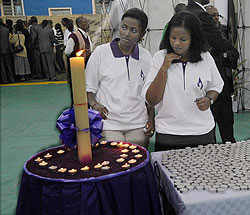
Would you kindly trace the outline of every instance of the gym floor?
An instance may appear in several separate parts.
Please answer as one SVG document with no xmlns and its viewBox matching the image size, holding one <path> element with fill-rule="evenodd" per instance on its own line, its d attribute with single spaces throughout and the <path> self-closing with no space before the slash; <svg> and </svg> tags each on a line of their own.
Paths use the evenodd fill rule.
<svg viewBox="0 0 250 215">
<path fill-rule="evenodd" d="M 0 173 L 1 179 L 0 189 L 1 193 L 0 200 L 0 215 L 10 215 L 15 214 L 15 211 L 23 166 L 26 160 L 36 153 L 47 148 L 60 145 L 59 136 L 59 132 L 56 128 L 56 120 L 62 111 L 70 107 L 71 103 L 69 84 L 65 81 L 58 81 L 56 82 L 42 82 L 20 83 L 0 86 L 1 100 L 0 119 L 1 117 L 1 129 L 0 138 L 1 142 L 0 149 Z M 235 137 L 237 141 L 248 139 L 250 138 L 250 111 L 243 111 L 245 112 L 235 113 Z M 154 137 L 151 138 L 149 150 L 150 152 L 154 151 Z M 222 143 L 217 130 L 216 133 L 218 143 Z"/>
</svg>

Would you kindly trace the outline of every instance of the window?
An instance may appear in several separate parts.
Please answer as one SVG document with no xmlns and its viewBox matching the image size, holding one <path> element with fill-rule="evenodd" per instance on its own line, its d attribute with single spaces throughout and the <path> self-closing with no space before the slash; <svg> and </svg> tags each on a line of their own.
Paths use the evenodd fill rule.
<svg viewBox="0 0 250 215">
<path fill-rule="evenodd" d="M 66 7 L 68 8 L 51 8 L 47 9 L 49 10 L 49 16 L 64 15 L 72 15 L 72 8 L 70 7 Z"/>
<path fill-rule="evenodd" d="M 25 14 L 24 15 L 23 4 L 23 0 L 2 0 L 3 15 L 6 16 L 24 16 Z"/>
<path fill-rule="evenodd" d="M 94 3 L 95 12 L 96 14 L 105 13 L 109 12 L 110 8 L 111 5 L 113 0 L 94 0 L 93 4 Z"/>
</svg>

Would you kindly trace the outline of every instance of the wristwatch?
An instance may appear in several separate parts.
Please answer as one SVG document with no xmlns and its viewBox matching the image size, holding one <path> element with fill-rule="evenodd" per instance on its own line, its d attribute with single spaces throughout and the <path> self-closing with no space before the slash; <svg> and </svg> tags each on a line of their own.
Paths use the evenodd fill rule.
<svg viewBox="0 0 250 215">
<path fill-rule="evenodd" d="M 211 106 L 214 102 L 213 100 L 210 96 L 206 95 L 204 96 L 208 98 L 209 98 Z"/>
</svg>

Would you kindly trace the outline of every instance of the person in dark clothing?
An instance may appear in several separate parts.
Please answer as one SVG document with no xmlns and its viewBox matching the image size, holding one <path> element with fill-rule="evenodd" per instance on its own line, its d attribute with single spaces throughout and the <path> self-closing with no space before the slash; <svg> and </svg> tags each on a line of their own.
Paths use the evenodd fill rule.
<svg viewBox="0 0 250 215">
<path fill-rule="evenodd" d="M 42 64 L 43 69 L 46 75 L 46 76 L 49 80 L 56 81 L 55 64 L 54 59 L 55 61 L 53 50 L 54 44 L 56 41 L 55 42 L 55 37 L 52 28 L 52 23 L 47 21 L 48 20 L 43 20 L 42 25 L 42 29 L 39 29 L 38 32 L 38 44 L 39 50 L 41 54 Z"/>
<path fill-rule="evenodd" d="M 6 19 L 6 27 L 9 29 L 9 33 L 12 34 L 13 32 L 13 21 L 10 19 Z"/>
<path fill-rule="evenodd" d="M 14 75 L 13 63 L 10 51 L 9 34 L 9 30 L 4 24 L 2 19 L 0 17 L 0 79 L 1 77 L 0 81 L 2 84 L 6 84 L 15 82 Z"/>
<path fill-rule="evenodd" d="M 233 116 L 232 111 L 223 111 L 226 105 L 230 109 L 231 100 L 231 96 L 228 92 L 228 88 L 229 86 L 228 82 L 227 71 L 223 65 L 222 56 L 224 53 L 228 53 L 228 57 L 232 57 L 233 53 L 237 53 L 237 51 L 231 44 L 223 35 L 221 31 L 216 24 L 212 17 L 207 12 L 204 6 L 210 3 L 210 0 L 188 0 L 187 10 L 196 14 L 199 18 L 202 24 L 202 28 L 204 33 L 204 36 L 207 42 L 206 45 L 207 49 L 209 50 L 215 61 L 217 67 L 224 82 L 224 86 L 222 94 L 227 91 L 227 99 L 228 105 L 225 101 L 221 102 L 217 100 L 217 104 L 210 106 L 214 115 L 215 112 L 223 112 L 223 118 L 230 119 L 229 122 L 226 119 L 226 124 L 222 133 L 233 133 L 232 128 L 233 120 Z M 231 142 L 235 142 L 235 139 L 233 138 L 228 139 L 223 137 L 223 142 L 229 141 Z M 214 116 L 215 120 L 219 120 L 215 117 L 217 116 L 222 117 L 220 113 L 219 115 Z M 216 111 L 216 109 L 220 111 Z M 214 135 L 215 137 L 215 132 Z"/>
<path fill-rule="evenodd" d="M 38 22 L 37 17 L 33 16 L 32 18 L 31 16 L 31 24 L 32 22 L 30 29 L 30 43 L 32 55 L 32 63 L 35 65 L 31 68 L 33 69 L 32 74 L 36 79 L 40 79 L 44 78 L 43 74 L 42 73 L 41 61 L 41 57 L 38 45 L 38 30 L 42 28 L 42 26 L 38 24 Z"/>
<path fill-rule="evenodd" d="M 208 49 L 211 47 L 216 48 L 218 52 L 222 53 L 226 52 L 231 45 L 229 41 L 221 35 L 221 33 L 218 27 L 217 28 L 213 19 L 206 11 L 204 7 L 204 5 L 210 4 L 210 0 L 188 0 L 187 11 L 189 11 L 197 15 L 199 18 L 202 24 L 202 29 L 204 33 L 204 36 L 207 41 L 206 48 Z"/>
<path fill-rule="evenodd" d="M 227 52 L 223 53 L 218 53 L 213 47 L 211 50 L 211 54 L 218 60 L 215 62 L 221 62 L 218 64 L 218 68 L 224 81 L 224 85 L 223 90 L 216 101 L 211 107 L 212 112 L 216 122 L 219 128 L 221 138 L 223 143 L 228 142 L 236 142 L 234 135 L 234 128 L 233 130 L 234 119 L 232 107 L 232 100 L 231 96 L 233 92 L 233 85 L 232 70 L 237 61 L 239 54 L 237 50 L 231 47 Z M 222 36 L 228 39 L 228 32 L 227 27 L 221 24 L 219 20 L 219 14 L 217 8 L 211 5 L 205 7 L 207 11 L 214 20 L 216 25 L 221 31 Z"/>
<path fill-rule="evenodd" d="M 55 47 L 56 45 L 56 60 L 58 64 L 60 69 L 60 73 L 65 73 L 65 65 L 63 57 L 64 47 L 64 37 L 63 32 L 61 28 L 61 26 L 58 22 L 55 26 L 56 33 L 55 37 L 56 41 Z"/>
</svg>

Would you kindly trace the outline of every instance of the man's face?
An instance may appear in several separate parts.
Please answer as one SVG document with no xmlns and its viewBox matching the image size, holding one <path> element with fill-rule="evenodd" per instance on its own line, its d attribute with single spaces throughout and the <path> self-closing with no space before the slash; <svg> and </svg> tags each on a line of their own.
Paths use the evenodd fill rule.
<svg viewBox="0 0 250 215">
<path fill-rule="evenodd" d="M 86 19 L 82 20 L 79 24 L 79 29 L 80 27 L 83 31 L 88 32 L 89 30 L 89 21 Z"/>
<path fill-rule="evenodd" d="M 209 15 L 211 15 L 217 25 L 218 24 L 220 23 L 219 18 L 219 14 L 217 8 L 209 8 L 208 10 L 207 8 L 207 13 L 208 11 Z"/>
<path fill-rule="evenodd" d="M 66 26 L 66 22 L 62 20 L 61 19 L 61 24 L 65 27 Z"/>
</svg>

